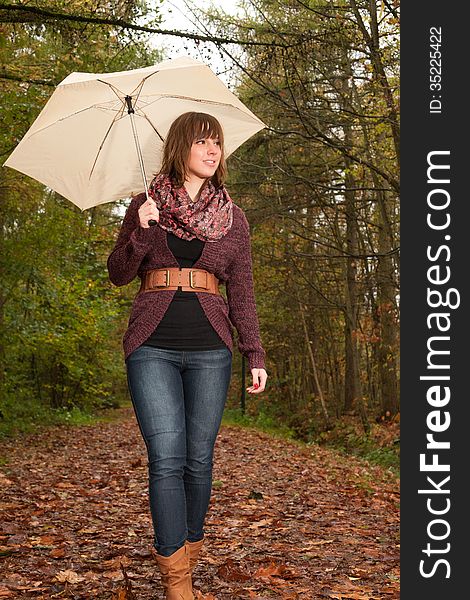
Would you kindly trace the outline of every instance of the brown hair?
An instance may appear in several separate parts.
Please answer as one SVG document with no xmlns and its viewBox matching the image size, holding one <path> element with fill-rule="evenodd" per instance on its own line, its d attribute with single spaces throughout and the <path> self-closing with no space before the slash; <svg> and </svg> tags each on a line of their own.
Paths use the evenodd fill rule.
<svg viewBox="0 0 470 600">
<path fill-rule="evenodd" d="M 158 174 L 168 174 L 176 188 L 183 187 L 187 172 L 190 153 L 193 142 L 198 139 L 219 138 L 221 150 L 221 159 L 215 174 L 210 178 L 216 189 L 224 183 L 227 173 L 224 151 L 224 141 L 222 128 L 218 120 L 210 114 L 195 112 L 186 112 L 175 119 L 171 125 L 164 143 L 162 165 Z"/>
</svg>

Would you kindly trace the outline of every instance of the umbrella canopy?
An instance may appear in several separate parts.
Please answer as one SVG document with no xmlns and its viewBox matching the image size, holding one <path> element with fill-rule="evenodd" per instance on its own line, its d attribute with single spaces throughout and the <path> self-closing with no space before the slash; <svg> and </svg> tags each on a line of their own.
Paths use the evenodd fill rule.
<svg viewBox="0 0 470 600">
<path fill-rule="evenodd" d="M 83 210 L 104 203 L 119 199 L 143 191 L 145 178 L 147 185 L 160 167 L 163 143 L 172 122 L 180 115 L 188 111 L 205 112 L 217 118 L 222 125 L 225 141 L 225 156 L 229 155 L 254 134 L 264 128 L 265 124 L 246 107 L 204 63 L 186 56 L 162 62 L 150 67 L 106 74 L 72 73 L 60 83 L 31 127 L 4 164 L 32 177 L 61 194 Z M 141 152 L 141 165 L 133 137 L 138 139 Z"/>
</svg>

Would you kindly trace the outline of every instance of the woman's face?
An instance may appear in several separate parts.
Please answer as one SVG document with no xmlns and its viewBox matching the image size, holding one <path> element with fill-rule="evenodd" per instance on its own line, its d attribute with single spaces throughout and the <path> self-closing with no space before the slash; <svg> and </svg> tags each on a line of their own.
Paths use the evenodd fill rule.
<svg viewBox="0 0 470 600">
<path fill-rule="evenodd" d="M 215 173 L 219 165 L 221 157 L 221 148 L 218 138 L 198 138 L 193 143 L 190 152 L 186 177 L 188 181 L 195 178 L 203 180 L 212 177 Z"/>
</svg>

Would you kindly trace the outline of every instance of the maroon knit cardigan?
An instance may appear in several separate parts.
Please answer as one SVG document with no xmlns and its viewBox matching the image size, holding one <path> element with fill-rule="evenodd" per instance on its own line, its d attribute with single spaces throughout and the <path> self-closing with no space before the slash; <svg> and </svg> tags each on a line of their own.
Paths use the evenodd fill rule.
<svg viewBox="0 0 470 600">
<path fill-rule="evenodd" d="M 238 347 L 241 353 L 247 357 L 250 369 L 265 368 L 265 352 L 261 343 L 253 283 L 250 232 L 249 224 L 241 208 L 233 203 L 233 223 L 227 234 L 217 241 L 207 241 L 199 258 L 193 266 L 215 274 L 226 287 L 228 303 L 222 296 L 204 292 L 195 292 L 202 307 L 212 326 L 229 349 L 233 351 L 233 324 L 238 332 Z M 137 276 L 141 277 L 145 271 L 156 268 L 175 267 L 179 268 L 179 264 L 169 248 L 166 240 L 167 232 L 158 225 L 147 228 L 140 227 L 138 210 L 147 197 L 142 193 L 133 198 L 126 212 L 116 244 L 107 261 L 110 280 L 117 286 L 127 285 Z M 173 298 L 175 289 L 151 292 L 137 293 L 134 299 L 127 329 L 122 339 L 125 359 L 150 336 L 163 317 Z"/>
</svg>

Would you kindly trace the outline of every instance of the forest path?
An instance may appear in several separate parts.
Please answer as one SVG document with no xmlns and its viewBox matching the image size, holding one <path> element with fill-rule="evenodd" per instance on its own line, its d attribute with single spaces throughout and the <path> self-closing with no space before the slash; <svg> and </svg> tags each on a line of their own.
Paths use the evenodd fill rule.
<svg viewBox="0 0 470 600">
<path fill-rule="evenodd" d="M 215 447 L 212 496 L 205 527 L 206 542 L 194 574 L 194 587 L 201 591 L 200 597 L 209 599 L 307 600 L 326 599 L 351 600 L 399 599 L 399 482 L 389 471 L 317 446 L 305 446 L 252 429 L 222 425 Z M 149 551 L 153 534 L 148 506 L 146 450 L 131 408 L 119 409 L 120 419 L 81 427 L 52 427 L 38 434 L 0 442 L 0 457 L 5 458 L 0 473 L 0 598 L 135 600 L 163 599 L 158 572 Z"/>
</svg>

